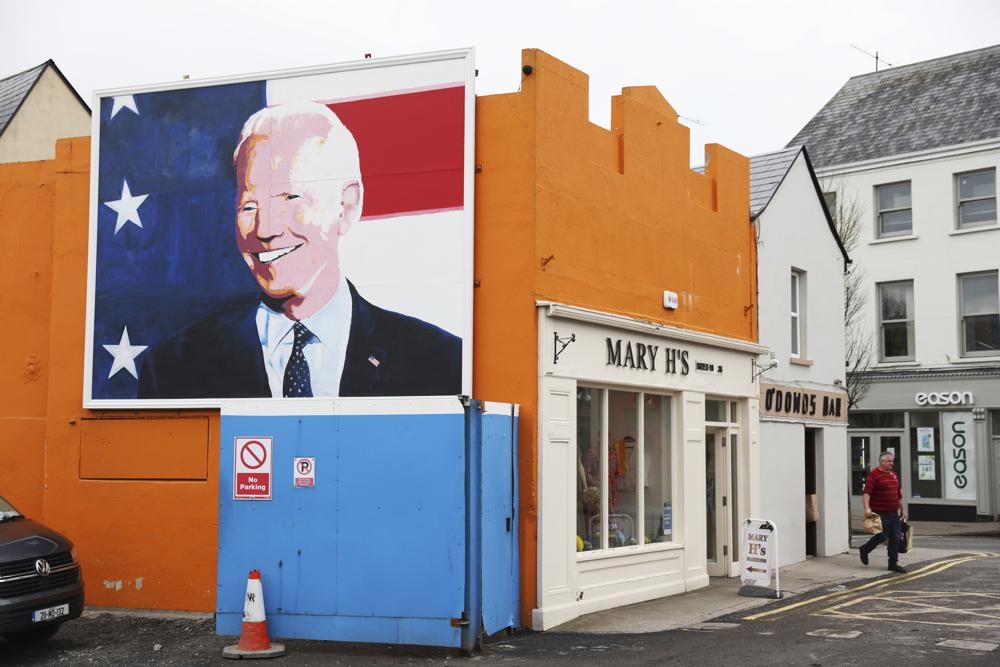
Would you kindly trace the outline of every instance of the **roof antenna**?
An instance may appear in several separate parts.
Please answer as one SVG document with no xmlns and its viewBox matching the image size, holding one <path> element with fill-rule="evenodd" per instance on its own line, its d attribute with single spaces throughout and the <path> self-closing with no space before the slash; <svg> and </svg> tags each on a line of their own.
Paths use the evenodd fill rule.
<svg viewBox="0 0 1000 667">
<path fill-rule="evenodd" d="M 875 59 L 875 71 L 878 72 L 880 59 L 879 52 L 876 50 L 874 54 L 868 51 L 853 44 L 850 44 L 851 48 L 853 48 Z M 889 67 L 894 66 L 890 63 L 883 58 L 881 61 L 882 62 Z"/>
</svg>

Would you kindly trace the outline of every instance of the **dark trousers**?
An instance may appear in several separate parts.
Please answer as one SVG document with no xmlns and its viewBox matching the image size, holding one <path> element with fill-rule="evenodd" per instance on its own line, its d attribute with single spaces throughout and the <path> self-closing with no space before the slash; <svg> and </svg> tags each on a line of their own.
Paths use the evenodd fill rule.
<svg viewBox="0 0 1000 667">
<path fill-rule="evenodd" d="M 887 548 L 888 550 L 888 564 L 891 566 L 898 563 L 898 552 L 900 539 L 901 525 L 901 516 L 897 513 L 879 513 L 883 528 L 882 532 L 874 535 L 861 549 L 866 553 L 870 553 L 875 547 L 884 541 L 888 540 Z"/>
</svg>

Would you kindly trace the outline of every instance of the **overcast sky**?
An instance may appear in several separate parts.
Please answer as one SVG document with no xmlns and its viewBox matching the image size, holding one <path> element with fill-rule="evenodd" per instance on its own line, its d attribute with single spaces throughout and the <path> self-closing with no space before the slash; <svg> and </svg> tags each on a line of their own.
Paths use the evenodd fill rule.
<svg viewBox="0 0 1000 667">
<path fill-rule="evenodd" d="M 590 75 L 591 121 L 608 126 L 610 97 L 628 85 L 656 85 L 692 129 L 692 161 L 700 165 L 703 143 L 718 142 L 749 156 L 782 147 L 849 77 L 874 70 L 874 60 L 851 46 L 875 52 L 895 66 L 1000 43 L 1000 2 L 985 0 L 827 1 L 633 1 L 411 1 L 231 0 L 0 0 L 0 78 L 53 59 L 89 103 L 93 90 L 177 80 L 184 74 L 199 78 L 348 61 L 372 52 L 375 57 L 476 46 L 479 95 L 516 91 L 520 80 L 520 49 L 536 46 Z"/>
</svg>

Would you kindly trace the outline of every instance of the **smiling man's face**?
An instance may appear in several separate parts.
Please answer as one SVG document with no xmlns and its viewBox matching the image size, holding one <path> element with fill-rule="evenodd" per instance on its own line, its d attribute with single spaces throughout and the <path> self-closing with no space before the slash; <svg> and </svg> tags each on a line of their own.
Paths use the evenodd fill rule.
<svg viewBox="0 0 1000 667">
<path fill-rule="evenodd" d="M 282 303 L 287 314 L 295 319 L 307 318 L 330 300 L 339 283 L 338 241 L 359 213 L 359 185 L 355 179 L 335 177 L 324 167 L 331 157 L 321 128 L 304 123 L 270 135 L 254 135 L 244 142 L 236 159 L 237 183 L 237 243 L 245 261 L 266 295 Z"/>
</svg>

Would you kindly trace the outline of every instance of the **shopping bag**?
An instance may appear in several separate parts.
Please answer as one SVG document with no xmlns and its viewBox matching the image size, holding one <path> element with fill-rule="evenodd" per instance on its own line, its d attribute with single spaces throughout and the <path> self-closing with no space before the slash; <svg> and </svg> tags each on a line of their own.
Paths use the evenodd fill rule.
<svg viewBox="0 0 1000 667">
<path fill-rule="evenodd" d="M 819 521 L 820 516 L 818 508 L 818 503 L 817 494 L 806 494 L 806 521 L 807 523 Z"/>
<path fill-rule="evenodd" d="M 864 517 L 863 528 L 870 534 L 877 534 L 882 532 L 883 528 L 881 518 L 878 514 L 872 514 L 874 515 Z"/>
<path fill-rule="evenodd" d="M 913 529 L 907 522 L 903 521 L 901 523 L 898 553 L 908 553 L 912 547 Z"/>
</svg>

